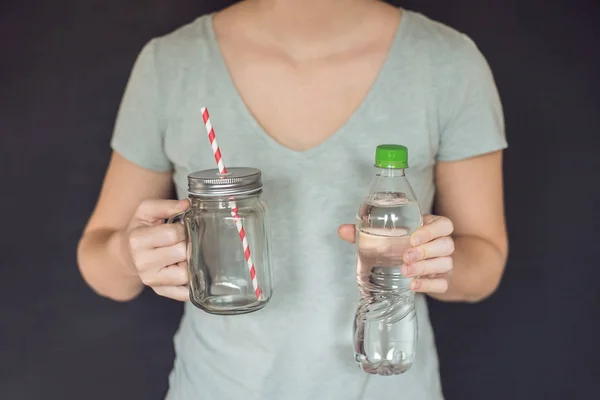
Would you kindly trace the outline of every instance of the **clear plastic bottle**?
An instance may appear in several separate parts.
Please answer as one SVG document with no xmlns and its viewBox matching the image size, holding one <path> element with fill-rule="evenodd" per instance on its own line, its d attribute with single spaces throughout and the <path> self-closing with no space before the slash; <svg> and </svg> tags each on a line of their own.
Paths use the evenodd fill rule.
<svg viewBox="0 0 600 400">
<path fill-rule="evenodd" d="M 354 323 L 354 351 L 356 361 L 365 372 L 381 375 L 394 375 L 403 373 L 409 369 L 414 361 L 418 329 L 414 298 L 414 294 L 409 288 L 410 279 L 402 275 L 403 256 L 409 245 L 410 234 L 422 225 L 422 214 L 412 189 L 405 175 L 405 170 L 408 166 L 408 149 L 403 145 L 381 145 L 376 148 L 375 165 L 376 171 L 365 200 L 358 210 L 357 217 L 357 280 L 361 296 Z"/>
</svg>

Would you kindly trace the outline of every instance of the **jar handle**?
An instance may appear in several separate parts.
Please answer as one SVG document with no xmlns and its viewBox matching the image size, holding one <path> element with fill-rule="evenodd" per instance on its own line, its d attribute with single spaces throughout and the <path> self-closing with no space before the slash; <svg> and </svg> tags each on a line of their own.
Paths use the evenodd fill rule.
<svg viewBox="0 0 600 400">
<path fill-rule="evenodd" d="M 185 215 L 189 210 L 189 209 L 180 212 L 172 216 L 166 220 L 166 223 L 169 224 L 177 222 L 181 223 L 185 223 L 184 222 L 183 218 Z"/>
</svg>

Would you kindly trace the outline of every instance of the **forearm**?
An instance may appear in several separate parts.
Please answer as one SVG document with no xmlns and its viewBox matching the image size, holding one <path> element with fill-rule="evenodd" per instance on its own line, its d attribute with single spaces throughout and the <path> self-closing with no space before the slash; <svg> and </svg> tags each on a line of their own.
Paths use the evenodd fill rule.
<svg viewBox="0 0 600 400">
<path fill-rule="evenodd" d="M 127 242 L 124 232 L 111 230 L 96 230 L 85 233 L 79 244 L 77 254 L 79 268 L 84 279 L 91 288 L 99 294 L 117 301 L 127 301 L 136 297 L 143 290 L 143 285 L 137 273 L 129 254 Z"/>
<path fill-rule="evenodd" d="M 431 294 L 432 297 L 442 301 L 457 302 L 478 302 L 490 296 L 496 289 L 499 284 L 506 261 L 506 253 L 487 240 L 473 236 L 454 236 L 455 249 L 453 256 L 454 267 L 450 277 L 448 291 L 442 294 Z"/>
</svg>

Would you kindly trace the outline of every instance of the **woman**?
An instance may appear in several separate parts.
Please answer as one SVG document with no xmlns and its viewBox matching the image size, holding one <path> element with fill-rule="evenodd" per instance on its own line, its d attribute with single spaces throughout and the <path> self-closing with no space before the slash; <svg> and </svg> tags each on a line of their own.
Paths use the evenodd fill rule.
<svg viewBox="0 0 600 400">
<path fill-rule="evenodd" d="M 277 271 L 276 294 L 264 311 L 227 318 L 210 315 L 187 305 L 175 342 L 177 355 L 170 379 L 169 400 L 206 399 L 442 399 L 435 346 L 424 295 L 416 296 L 420 330 L 416 361 L 407 373 L 392 377 L 371 376 L 359 370 L 352 359 L 351 323 L 357 300 L 353 248 L 354 226 L 343 224 L 352 220 L 373 172 L 373 152 L 378 143 L 402 143 L 410 149 L 408 176 L 424 212 L 431 213 L 434 199 L 438 216 L 426 215 L 424 226 L 410 237 L 412 247 L 405 257 L 412 290 L 443 301 L 477 302 L 493 293 L 501 278 L 508 250 L 503 212 L 502 151 L 506 146 L 501 106 L 492 75 L 480 51 L 466 36 L 419 14 L 372 0 L 247 0 L 214 14 L 206 15 L 165 36 L 151 40 L 140 53 L 124 95 L 111 144 L 113 153 L 98 203 L 81 240 L 78 253 L 81 274 L 97 293 L 121 302 L 135 298 L 146 284 L 160 295 L 182 301 L 188 300 L 184 237 L 181 226 L 162 224 L 163 219 L 188 207 L 187 200 L 169 200 L 173 182 L 179 199 L 186 199 L 186 175 L 193 171 L 215 167 L 199 108 L 208 106 L 226 159 L 231 165 L 259 167 L 265 176 L 265 193 L 273 223 L 273 264 Z"/>
</svg>

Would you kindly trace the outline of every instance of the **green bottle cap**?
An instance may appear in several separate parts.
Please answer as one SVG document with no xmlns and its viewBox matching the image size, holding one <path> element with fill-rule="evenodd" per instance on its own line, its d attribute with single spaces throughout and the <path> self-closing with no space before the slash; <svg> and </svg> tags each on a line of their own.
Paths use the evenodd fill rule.
<svg viewBox="0 0 600 400">
<path fill-rule="evenodd" d="M 408 151 L 407 146 L 390 144 L 385 144 L 381 145 L 378 145 L 376 149 L 375 162 L 375 166 L 379 168 L 390 168 L 403 169 L 408 167 Z"/>
</svg>

